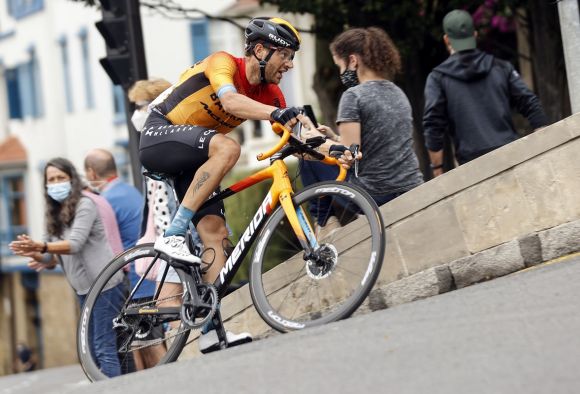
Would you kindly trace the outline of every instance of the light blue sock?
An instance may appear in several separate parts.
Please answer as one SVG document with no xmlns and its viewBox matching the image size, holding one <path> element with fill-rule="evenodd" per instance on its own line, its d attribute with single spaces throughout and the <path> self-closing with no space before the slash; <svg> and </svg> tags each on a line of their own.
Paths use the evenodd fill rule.
<svg viewBox="0 0 580 394">
<path fill-rule="evenodd" d="M 169 227 L 165 232 L 166 237 L 170 236 L 177 235 L 185 236 L 189 223 L 192 219 L 195 214 L 195 212 L 181 205 L 178 210 Z"/>
</svg>

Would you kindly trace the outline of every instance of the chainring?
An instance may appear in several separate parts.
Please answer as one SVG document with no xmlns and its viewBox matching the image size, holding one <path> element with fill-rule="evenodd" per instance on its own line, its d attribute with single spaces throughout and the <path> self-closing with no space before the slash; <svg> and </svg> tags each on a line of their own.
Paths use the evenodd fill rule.
<svg viewBox="0 0 580 394">
<path fill-rule="evenodd" d="M 217 289 L 211 284 L 200 284 L 196 286 L 199 297 L 204 306 L 198 306 L 192 305 L 185 300 L 181 309 L 181 314 L 182 320 L 189 328 L 194 329 L 200 328 L 213 319 L 214 316 L 217 310 L 219 299 Z"/>
</svg>

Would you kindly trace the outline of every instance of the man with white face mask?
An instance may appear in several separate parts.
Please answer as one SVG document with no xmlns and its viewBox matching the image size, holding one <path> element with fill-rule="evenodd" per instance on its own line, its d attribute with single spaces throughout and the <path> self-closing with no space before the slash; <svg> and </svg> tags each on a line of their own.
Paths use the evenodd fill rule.
<svg viewBox="0 0 580 394">
<path fill-rule="evenodd" d="M 134 187 L 121 180 L 118 176 L 116 165 L 112 154 L 108 151 L 103 149 L 92 149 L 87 155 L 84 163 L 86 178 L 91 188 L 101 194 L 109 203 L 114 210 L 116 219 L 118 224 L 122 242 L 125 250 L 134 246 L 139 238 L 140 232 L 142 213 L 142 203 L 143 199 L 138 190 Z"/>
</svg>

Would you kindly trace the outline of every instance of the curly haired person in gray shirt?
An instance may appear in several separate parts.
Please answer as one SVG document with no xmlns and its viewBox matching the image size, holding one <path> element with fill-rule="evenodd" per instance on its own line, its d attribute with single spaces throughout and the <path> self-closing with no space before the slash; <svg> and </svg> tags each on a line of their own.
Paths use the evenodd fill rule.
<svg viewBox="0 0 580 394">
<path fill-rule="evenodd" d="M 402 90 L 391 81 L 401 68 L 401 62 L 398 50 L 386 32 L 377 27 L 350 29 L 340 34 L 331 42 L 330 49 L 335 63 L 339 69 L 341 81 L 347 88 L 340 100 L 337 120 L 338 134 L 328 127 L 321 125 L 317 130 L 338 141 L 347 147 L 354 143 L 359 144 L 363 156 L 356 177 L 351 167 L 349 181 L 363 188 L 381 205 L 423 183 L 423 178 L 413 146 L 412 134 L 413 130 L 412 110 L 409 102 Z M 317 133 L 311 129 L 310 132 L 313 136 Z"/>
<path fill-rule="evenodd" d="M 62 158 L 54 158 L 47 163 L 44 170 L 44 175 L 46 210 L 46 234 L 43 241 L 35 241 L 25 234 L 19 235 L 15 241 L 11 242 L 10 247 L 15 254 L 32 258 L 28 264 L 30 268 L 40 271 L 46 268 L 53 268 L 60 263 L 68 281 L 78 295 L 81 307 L 90 288 L 100 272 L 114 256 L 105 232 L 105 228 L 95 203 L 89 198 L 82 194 L 82 182 L 74 166 L 69 160 Z M 123 277 L 120 273 L 111 283 L 105 295 L 95 309 L 95 313 L 100 313 L 91 328 L 94 348 L 101 370 L 110 377 L 120 375 L 120 365 L 116 349 L 116 339 L 112 326 L 115 311 L 109 305 L 117 305 L 119 311 L 123 301 Z"/>
</svg>

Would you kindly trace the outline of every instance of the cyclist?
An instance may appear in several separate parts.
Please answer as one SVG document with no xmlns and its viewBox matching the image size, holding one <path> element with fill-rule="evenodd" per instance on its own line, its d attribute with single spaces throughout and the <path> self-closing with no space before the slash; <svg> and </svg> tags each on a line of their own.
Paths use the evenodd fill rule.
<svg viewBox="0 0 580 394">
<path fill-rule="evenodd" d="M 189 222 L 193 220 L 205 248 L 215 250 L 214 262 L 204 276 L 204 281 L 212 283 L 217 277 L 226 260 L 223 246 L 228 234 L 225 224 L 224 208 L 222 202 L 201 211 L 197 210 L 218 187 L 222 179 L 238 160 L 240 153 L 240 144 L 226 135 L 246 119 L 275 121 L 292 128 L 296 124 L 300 109 L 295 107 L 286 108 L 285 99 L 278 85 L 284 73 L 292 68 L 295 52 L 299 50 L 301 39 L 296 29 L 286 20 L 276 17 L 259 17 L 251 20 L 245 30 L 245 56 L 239 59 L 225 52 L 214 53 L 183 72 L 178 82 L 169 88 L 149 105 L 150 114 L 141 133 L 140 158 L 144 167 L 151 171 L 176 174 L 175 185 L 181 204 L 168 229 L 155 242 L 155 249 L 179 260 L 194 263 L 200 262 L 199 258 L 191 254 L 185 242 L 185 236 Z M 215 350 L 219 343 L 214 329 L 200 338 L 199 345 L 202 352 Z M 228 332 L 227 340 L 233 345 L 251 340 L 250 334 L 235 335 Z M 180 291 L 174 287 L 175 294 Z"/>
</svg>

